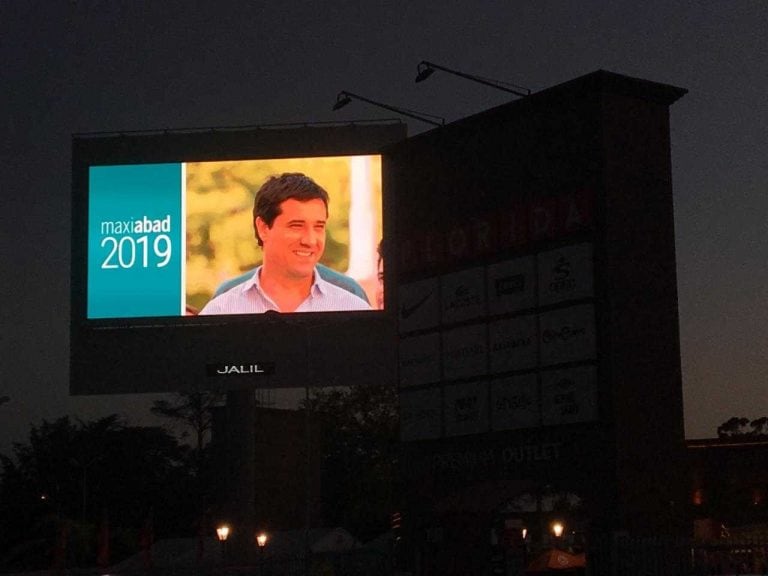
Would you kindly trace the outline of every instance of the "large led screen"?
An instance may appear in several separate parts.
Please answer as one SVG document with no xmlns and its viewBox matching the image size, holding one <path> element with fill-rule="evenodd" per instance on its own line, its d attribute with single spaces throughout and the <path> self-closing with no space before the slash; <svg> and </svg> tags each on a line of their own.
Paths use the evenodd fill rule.
<svg viewBox="0 0 768 576">
<path fill-rule="evenodd" d="M 168 163 L 158 164 L 89 166 L 89 181 L 87 318 L 92 319 L 276 312 L 366 311 L 384 308 L 379 245 L 382 240 L 381 155 L 325 157 Z M 263 230 L 257 239 L 257 227 Z"/>
<path fill-rule="evenodd" d="M 391 124 L 244 130 L 240 131 L 74 137 L 73 146 L 73 199 L 71 393 L 82 394 L 173 391 L 192 388 L 229 389 L 245 386 L 294 387 L 357 384 L 394 374 L 394 321 L 385 299 L 388 200 L 384 148 L 405 138 L 404 124 Z"/>
</svg>

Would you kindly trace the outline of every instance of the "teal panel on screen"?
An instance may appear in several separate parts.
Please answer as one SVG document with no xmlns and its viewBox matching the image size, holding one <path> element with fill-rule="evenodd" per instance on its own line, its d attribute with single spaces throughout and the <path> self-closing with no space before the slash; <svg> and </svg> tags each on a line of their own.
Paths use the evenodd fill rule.
<svg viewBox="0 0 768 576">
<path fill-rule="evenodd" d="M 183 165 L 179 163 L 89 167 L 88 274 L 87 318 L 129 318 L 159 316 L 180 316 L 182 309 L 182 267 L 184 259 L 182 237 Z"/>
</svg>

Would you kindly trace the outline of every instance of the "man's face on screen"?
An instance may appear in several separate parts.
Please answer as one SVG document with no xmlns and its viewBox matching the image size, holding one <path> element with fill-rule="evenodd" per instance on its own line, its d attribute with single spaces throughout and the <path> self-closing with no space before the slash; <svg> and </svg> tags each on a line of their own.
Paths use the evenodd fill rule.
<svg viewBox="0 0 768 576">
<path fill-rule="evenodd" d="M 304 278 L 311 275 L 315 266 L 324 252 L 327 215 L 326 205 L 320 198 L 302 202 L 294 199 L 288 199 L 280 204 L 281 212 L 275 219 L 270 227 L 260 218 L 256 218 L 256 226 L 263 242 L 264 264 L 272 273 L 291 278 Z"/>
</svg>

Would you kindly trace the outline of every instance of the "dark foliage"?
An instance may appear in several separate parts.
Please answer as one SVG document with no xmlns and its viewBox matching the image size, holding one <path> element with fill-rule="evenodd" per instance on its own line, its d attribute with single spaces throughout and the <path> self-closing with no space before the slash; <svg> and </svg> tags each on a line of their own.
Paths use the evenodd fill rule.
<svg viewBox="0 0 768 576">
<path fill-rule="evenodd" d="M 1 568 L 30 569 L 49 568 L 52 564 L 56 540 L 65 530 L 67 534 L 66 566 L 86 566 L 95 564 L 98 527 L 108 521 L 112 538 L 112 560 L 137 551 L 138 530 L 151 519 L 155 537 L 194 534 L 195 506 L 189 501 L 193 479 L 189 449 L 161 428 L 128 427 L 115 415 L 90 422 L 72 422 L 67 416 L 32 427 L 28 444 L 14 443 L 13 457 L 1 455 L 0 498 L 0 559 Z"/>
<path fill-rule="evenodd" d="M 753 439 L 768 439 L 768 416 L 764 416 L 750 421 L 748 418 L 735 416 L 720 425 L 717 429 L 717 433 L 719 438 L 742 439 L 746 440 Z"/>
<path fill-rule="evenodd" d="M 398 431 L 397 397 L 395 388 L 383 386 L 356 386 L 347 388 L 316 391 L 312 399 L 312 409 L 322 414 L 325 425 L 323 464 L 323 517 L 327 525 L 344 527 L 363 540 L 377 536 L 388 529 L 391 512 L 397 509 L 396 494 L 397 437 Z"/>
</svg>

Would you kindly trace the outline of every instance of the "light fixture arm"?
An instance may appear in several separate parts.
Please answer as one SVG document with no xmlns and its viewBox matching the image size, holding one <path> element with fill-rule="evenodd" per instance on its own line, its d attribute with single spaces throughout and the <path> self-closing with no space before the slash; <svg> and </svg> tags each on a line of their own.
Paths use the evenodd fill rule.
<svg viewBox="0 0 768 576">
<path fill-rule="evenodd" d="M 442 126 L 446 123 L 442 117 L 424 113 L 419 113 L 406 109 L 390 105 L 369 99 L 360 95 L 345 91 L 341 91 L 337 96 L 337 100 L 332 109 L 337 110 L 347 105 L 353 99 L 359 100 L 378 107 L 436 126 Z M 440 121 L 433 120 L 433 118 Z"/>
<path fill-rule="evenodd" d="M 499 81 L 484 78 L 452 69 L 427 61 L 423 61 L 418 64 L 416 82 L 421 82 L 431 75 L 431 70 L 439 70 L 494 88 L 523 97 L 530 95 L 530 89 Z M 508 87 L 513 85 L 514 88 Z"/>
</svg>

